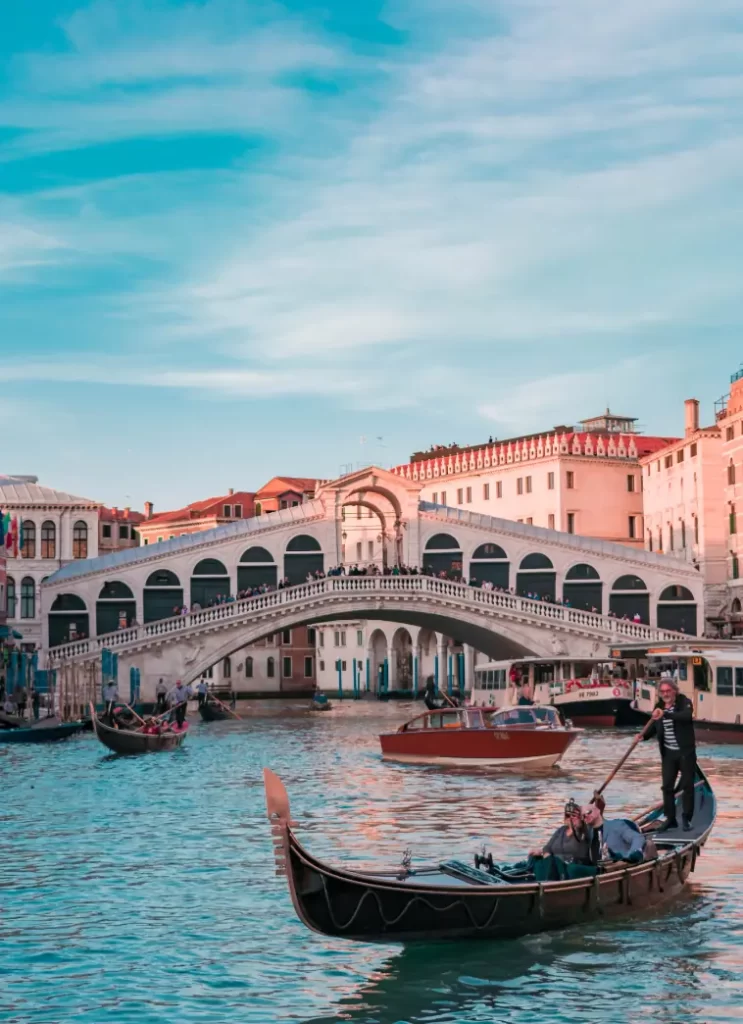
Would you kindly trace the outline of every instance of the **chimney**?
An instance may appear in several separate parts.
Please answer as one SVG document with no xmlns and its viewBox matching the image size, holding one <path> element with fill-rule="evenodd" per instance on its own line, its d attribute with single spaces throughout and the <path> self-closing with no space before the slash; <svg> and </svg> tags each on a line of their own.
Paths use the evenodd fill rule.
<svg viewBox="0 0 743 1024">
<path fill-rule="evenodd" d="M 127 506 L 124 510 L 124 518 L 129 518 L 131 507 Z"/>
<path fill-rule="evenodd" d="M 152 502 L 148 501 L 144 503 L 144 511 L 146 519 L 150 520 L 153 516 L 153 509 L 154 507 Z"/>
<path fill-rule="evenodd" d="M 699 400 L 695 399 L 687 399 L 685 402 L 685 436 L 688 437 L 695 433 L 699 428 Z"/>
<path fill-rule="evenodd" d="M 233 496 L 235 492 L 234 493 L 234 488 L 229 488 L 228 490 L 228 494 L 229 496 Z"/>
</svg>

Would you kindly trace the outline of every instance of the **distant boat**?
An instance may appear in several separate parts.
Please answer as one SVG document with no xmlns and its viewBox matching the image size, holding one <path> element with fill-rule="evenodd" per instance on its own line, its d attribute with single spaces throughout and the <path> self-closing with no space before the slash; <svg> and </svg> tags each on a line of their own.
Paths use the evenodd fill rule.
<svg viewBox="0 0 743 1024">
<path fill-rule="evenodd" d="M 236 715 L 230 712 L 225 706 L 218 704 L 208 699 L 206 702 L 199 706 L 199 712 L 201 717 L 204 722 L 211 722 L 228 720 L 237 721 Z"/>
<path fill-rule="evenodd" d="M 62 722 L 56 718 L 40 719 L 32 724 L 25 722 L 23 726 L 6 727 L 0 728 L 0 744 L 33 744 L 48 743 L 66 739 L 84 730 L 86 723 L 82 721 Z"/>
</svg>

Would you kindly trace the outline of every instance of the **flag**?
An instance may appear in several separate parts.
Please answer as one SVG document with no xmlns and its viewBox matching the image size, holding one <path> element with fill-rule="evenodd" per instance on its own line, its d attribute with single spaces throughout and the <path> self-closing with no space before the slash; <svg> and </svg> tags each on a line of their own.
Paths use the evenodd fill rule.
<svg viewBox="0 0 743 1024">
<path fill-rule="evenodd" d="M 11 527 L 12 549 L 14 557 L 18 557 L 18 519 L 15 515 L 11 521 Z"/>
<path fill-rule="evenodd" d="M 4 521 L 5 543 L 5 547 L 8 552 L 10 552 L 12 548 L 12 521 L 9 513 L 6 513 Z"/>
<path fill-rule="evenodd" d="M 4 547 L 5 529 L 5 514 L 0 509 L 0 547 Z"/>
</svg>

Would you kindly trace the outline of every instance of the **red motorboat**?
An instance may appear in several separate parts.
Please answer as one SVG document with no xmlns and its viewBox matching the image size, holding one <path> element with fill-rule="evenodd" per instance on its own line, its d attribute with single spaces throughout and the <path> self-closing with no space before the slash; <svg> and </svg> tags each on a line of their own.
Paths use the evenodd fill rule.
<svg viewBox="0 0 743 1024">
<path fill-rule="evenodd" d="M 468 766 L 493 766 L 529 768 L 547 768 L 557 764 L 578 735 L 579 730 L 564 726 L 556 710 L 549 706 L 532 705 L 498 709 L 450 708 L 430 711 L 413 719 L 394 732 L 380 735 L 383 758 L 408 763 Z"/>
</svg>

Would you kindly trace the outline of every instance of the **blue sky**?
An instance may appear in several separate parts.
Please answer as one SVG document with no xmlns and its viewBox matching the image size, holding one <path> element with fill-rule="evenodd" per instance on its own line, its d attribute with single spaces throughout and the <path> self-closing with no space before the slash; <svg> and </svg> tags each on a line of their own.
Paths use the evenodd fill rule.
<svg viewBox="0 0 743 1024">
<path fill-rule="evenodd" d="M 450 0 L 383 0 L 146 2 L 37 1 L 4 10 L 0 50 L 0 423 L 6 443 L 1 472 L 36 472 L 45 483 L 119 505 L 153 500 L 161 510 L 229 488 L 255 488 L 274 474 L 336 476 L 344 464 L 369 461 L 393 464 L 435 441 L 468 443 L 577 420 L 606 406 L 638 417 L 649 432 L 679 431 L 684 397 L 700 397 L 705 421 L 743 357 L 743 12 L 739 0 Z"/>
</svg>

